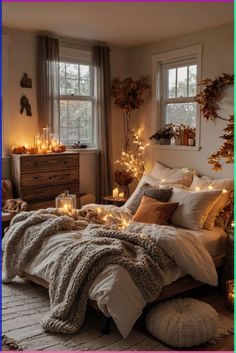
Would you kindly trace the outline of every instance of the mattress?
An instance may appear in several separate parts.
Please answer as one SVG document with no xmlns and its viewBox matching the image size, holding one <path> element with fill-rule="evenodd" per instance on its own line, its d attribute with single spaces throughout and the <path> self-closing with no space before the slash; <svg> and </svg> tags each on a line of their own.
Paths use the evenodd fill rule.
<svg viewBox="0 0 236 353">
<path fill-rule="evenodd" d="M 126 269 L 118 265 L 109 265 L 98 275 L 89 290 L 89 298 L 95 301 L 102 312 L 107 316 L 111 316 L 116 324 L 123 337 L 127 337 L 135 322 L 141 314 L 143 309 L 147 303 L 145 301 L 139 289 Z M 49 237 L 44 240 L 42 249 L 38 253 L 27 265 L 24 271 L 29 274 L 49 282 L 50 272 L 54 262 L 57 258 L 62 248 L 75 242 L 81 237 L 81 233 L 74 231 L 62 231 L 53 236 Z M 226 235 L 222 228 L 216 228 L 211 231 L 204 230 L 200 232 L 195 232 L 191 231 L 192 235 L 203 242 L 212 256 L 222 253 L 224 250 Z M 164 269 L 165 279 L 164 285 L 170 284 L 186 274 L 180 267 L 173 263 Z M 140 225 L 139 224 L 132 224 L 133 230 Z"/>
</svg>

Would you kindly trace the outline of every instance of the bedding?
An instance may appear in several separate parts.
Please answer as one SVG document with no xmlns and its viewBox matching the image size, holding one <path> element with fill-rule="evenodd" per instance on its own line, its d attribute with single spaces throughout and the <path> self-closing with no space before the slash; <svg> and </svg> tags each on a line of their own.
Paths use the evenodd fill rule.
<svg viewBox="0 0 236 353">
<path fill-rule="evenodd" d="M 233 190 L 234 184 L 234 180 L 232 179 L 211 179 L 205 176 L 201 178 L 197 176 L 194 176 L 193 181 L 191 185 L 191 189 L 204 190 L 208 190 L 206 189 L 210 188 L 214 190 L 221 190 L 222 192 L 221 194 L 214 204 L 213 204 L 211 209 L 204 224 L 204 228 L 208 229 L 209 230 L 213 229 L 215 221 L 216 221 L 217 217 L 219 214 L 230 201 L 230 194 Z"/>
<path fill-rule="evenodd" d="M 167 202 L 169 199 L 172 193 L 172 188 L 168 188 L 162 189 L 158 187 L 154 187 L 149 184 L 145 183 L 141 187 L 135 198 L 134 198 L 132 202 L 129 206 L 130 211 L 134 214 L 140 206 L 143 195 L 145 195 L 158 201 Z"/>
<path fill-rule="evenodd" d="M 162 202 L 146 196 L 145 194 L 142 198 L 142 199 L 141 203 L 137 211 L 133 217 L 133 221 L 146 223 L 150 223 L 162 225 L 167 225 L 171 216 L 177 207 L 179 203 Z"/>
<path fill-rule="evenodd" d="M 221 190 L 207 190 L 199 191 L 183 190 L 175 187 L 169 201 L 172 202 L 178 202 L 179 206 L 172 215 L 170 222 L 171 224 L 182 227 L 192 230 L 201 230 L 205 222 L 209 212 L 212 206 L 217 199 L 221 195 Z"/>
<path fill-rule="evenodd" d="M 92 204 L 84 206 L 84 209 L 93 209 L 99 211 L 100 214 L 111 214 L 121 218 L 128 223 L 126 230 L 128 232 L 140 233 L 140 236 L 147 235 L 163 249 L 173 259 L 174 263 L 167 266 L 164 270 L 164 284 L 165 286 L 173 282 L 188 273 L 201 282 L 217 285 L 217 275 L 213 261 L 206 247 L 208 240 L 205 241 L 205 234 L 207 234 L 207 239 L 213 238 L 212 232 L 205 230 L 201 232 L 189 231 L 185 229 L 179 229 L 169 226 L 160 226 L 152 224 L 145 224 L 137 222 L 132 222 L 132 215 L 128 209 L 118 207 L 110 205 L 105 206 L 101 205 Z M 100 272 L 89 289 L 89 298 L 96 301 L 99 308 L 106 315 L 112 317 L 123 337 L 127 337 L 137 319 L 141 314 L 143 309 L 147 303 L 139 289 L 126 269 L 119 265 L 109 265 Z M 74 244 L 82 236 L 81 232 L 75 231 L 60 230 L 56 235 L 49 236 L 45 238 L 36 256 L 25 265 L 24 272 L 30 274 L 49 282 L 51 270 L 62 249 L 69 245 Z M 219 229 L 218 235 L 212 244 L 213 251 L 220 251 L 216 244 L 221 243 L 222 229 Z"/>
<path fill-rule="evenodd" d="M 150 173 L 150 175 L 156 178 L 161 180 L 170 181 L 175 180 L 175 184 L 181 184 L 187 187 L 188 187 L 192 184 L 193 176 L 196 172 L 187 168 L 170 168 L 165 166 L 159 162 L 156 161 Z"/>
</svg>

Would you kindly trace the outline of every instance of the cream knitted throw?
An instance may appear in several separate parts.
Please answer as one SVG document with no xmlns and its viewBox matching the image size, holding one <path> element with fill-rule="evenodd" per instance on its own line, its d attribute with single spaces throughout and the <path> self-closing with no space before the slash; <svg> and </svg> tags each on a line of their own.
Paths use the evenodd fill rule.
<svg viewBox="0 0 236 353">
<path fill-rule="evenodd" d="M 53 267 L 50 275 L 49 292 L 51 309 L 49 315 L 44 318 L 43 326 L 46 331 L 53 333 L 73 333 L 79 330 L 83 322 L 86 310 L 89 289 L 98 274 L 109 264 L 118 264 L 126 268 L 139 288 L 147 302 L 151 302 L 157 299 L 162 288 L 164 279 L 163 268 L 171 261 L 161 248 L 148 238 L 132 233 L 126 233 L 112 229 L 108 230 L 101 227 L 97 229 L 93 227 L 85 231 L 83 237 L 73 244 L 68 246 L 63 249 Z M 8 282 L 21 271 L 27 262 L 40 248 L 45 237 L 53 234 L 62 229 L 75 229 L 76 225 L 74 220 L 66 216 L 58 217 L 41 212 L 28 212 L 14 220 L 6 235 L 5 248 L 3 261 L 4 265 L 5 278 Z"/>
</svg>

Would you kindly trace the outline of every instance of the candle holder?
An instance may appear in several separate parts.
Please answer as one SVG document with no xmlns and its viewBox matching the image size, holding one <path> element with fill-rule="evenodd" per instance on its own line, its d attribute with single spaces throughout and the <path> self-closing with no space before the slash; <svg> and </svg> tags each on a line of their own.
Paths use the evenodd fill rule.
<svg viewBox="0 0 236 353">
<path fill-rule="evenodd" d="M 69 194 L 69 191 L 66 190 L 66 191 L 58 196 L 57 196 L 55 200 L 56 206 L 57 211 L 61 214 L 69 215 L 72 216 L 75 214 L 76 206 L 76 195 L 74 194 Z"/>
<path fill-rule="evenodd" d="M 234 280 L 228 280 L 230 281 L 226 281 L 226 302 L 227 308 L 233 311 L 234 309 Z"/>
</svg>

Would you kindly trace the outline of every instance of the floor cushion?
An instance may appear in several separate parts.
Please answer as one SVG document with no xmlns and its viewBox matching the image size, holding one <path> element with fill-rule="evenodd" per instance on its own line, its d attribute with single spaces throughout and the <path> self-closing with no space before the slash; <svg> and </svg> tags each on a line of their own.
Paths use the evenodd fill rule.
<svg viewBox="0 0 236 353">
<path fill-rule="evenodd" d="M 170 346 L 181 348 L 188 347 L 193 347 L 208 341 L 215 337 L 218 325 L 218 314 L 210 305 L 204 302 L 189 298 L 177 298 L 159 304 L 151 309 L 146 316 L 146 325 L 147 329 L 151 334 L 164 343 Z"/>
</svg>

